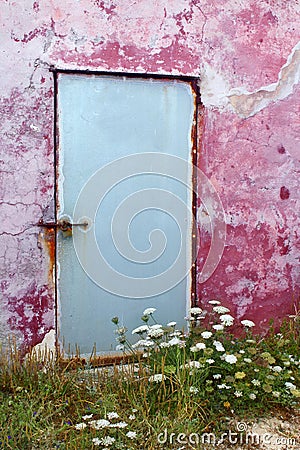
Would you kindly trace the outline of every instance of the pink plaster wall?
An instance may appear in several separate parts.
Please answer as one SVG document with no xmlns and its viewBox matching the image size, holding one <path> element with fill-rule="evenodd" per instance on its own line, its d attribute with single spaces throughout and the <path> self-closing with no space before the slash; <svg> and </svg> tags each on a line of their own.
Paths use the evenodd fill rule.
<svg viewBox="0 0 300 450">
<path fill-rule="evenodd" d="M 70 69 L 159 73 L 200 77 L 200 88 L 205 109 L 204 132 L 198 166 L 210 177 L 224 204 L 227 223 L 227 240 L 222 260 L 213 276 L 204 284 L 198 284 L 198 294 L 203 304 L 212 297 L 222 299 L 238 317 L 253 319 L 263 328 L 271 316 L 281 318 L 293 311 L 293 302 L 299 294 L 300 225 L 299 220 L 299 91 L 300 55 L 299 4 L 297 0 L 283 1 L 279 0 L 189 0 L 25 0 L 21 1 L 3 0 L 1 4 L 1 63 L 0 100 L 1 122 L 1 186 L 0 190 L 1 238 L 0 244 L 1 272 L 0 340 L 5 340 L 9 333 L 13 332 L 24 346 L 37 344 L 54 326 L 54 288 L 49 270 L 51 265 L 51 236 L 43 236 L 36 224 L 42 218 L 53 218 L 53 80 L 48 66 Z M 201 239 L 200 268 L 210 242 L 209 230 L 202 226 L 200 216 Z"/>
</svg>

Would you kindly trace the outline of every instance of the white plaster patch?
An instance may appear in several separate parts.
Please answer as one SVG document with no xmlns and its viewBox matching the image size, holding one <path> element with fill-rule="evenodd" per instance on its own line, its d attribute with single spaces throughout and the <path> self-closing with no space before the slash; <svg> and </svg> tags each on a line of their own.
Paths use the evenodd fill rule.
<svg viewBox="0 0 300 450">
<path fill-rule="evenodd" d="M 32 348 L 30 353 L 35 356 L 40 360 L 44 360 L 47 356 L 56 358 L 56 339 L 55 330 L 50 330 L 44 337 L 43 341 Z"/>
<path fill-rule="evenodd" d="M 209 107 L 224 108 L 229 106 L 229 100 L 228 98 L 229 88 L 227 83 L 222 76 L 213 69 L 209 64 L 205 63 L 203 72 L 201 75 L 200 87 L 201 97 L 202 102 L 205 107 Z"/>
</svg>

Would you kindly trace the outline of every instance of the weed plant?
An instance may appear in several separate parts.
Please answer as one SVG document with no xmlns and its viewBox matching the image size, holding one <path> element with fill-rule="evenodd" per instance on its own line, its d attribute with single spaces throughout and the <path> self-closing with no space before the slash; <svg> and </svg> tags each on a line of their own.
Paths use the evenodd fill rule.
<svg viewBox="0 0 300 450">
<path fill-rule="evenodd" d="M 196 448 L 189 440 L 184 446 L 161 439 L 165 432 L 188 436 L 202 436 L 208 432 L 220 433 L 234 421 L 264 416 L 276 410 L 296 410 L 299 405 L 300 392 L 299 387 L 299 318 L 298 314 L 285 321 L 278 334 L 271 326 L 268 334 L 264 337 L 254 334 L 255 324 L 247 319 L 237 325 L 242 328 L 238 338 L 231 331 L 238 322 L 218 300 L 211 300 L 208 312 L 192 307 L 187 318 L 189 333 L 177 329 L 174 321 L 165 325 L 155 322 L 155 308 L 146 308 L 141 319 L 141 325 L 130 332 L 139 338 L 133 345 L 125 327 L 120 325 L 117 317 L 112 319 L 116 327 L 118 349 L 133 355 L 135 362 L 108 368 L 94 368 L 88 365 L 75 368 L 70 358 L 70 364 L 63 364 L 59 355 L 54 358 L 50 351 L 39 354 L 32 352 L 24 359 L 14 345 L 10 345 L 9 350 L 0 352 L 0 449 L 78 449 L 166 449 L 207 448 L 198 441 Z"/>
</svg>

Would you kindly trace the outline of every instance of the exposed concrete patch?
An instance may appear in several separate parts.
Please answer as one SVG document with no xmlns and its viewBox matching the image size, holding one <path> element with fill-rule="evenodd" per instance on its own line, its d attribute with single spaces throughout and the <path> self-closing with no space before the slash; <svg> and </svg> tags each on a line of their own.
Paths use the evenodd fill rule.
<svg viewBox="0 0 300 450">
<path fill-rule="evenodd" d="M 236 93 L 228 96 L 230 102 L 236 112 L 243 118 L 250 117 L 254 115 L 261 110 L 266 107 L 271 103 L 285 98 L 292 94 L 294 85 L 300 82 L 300 42 L 299 42 L 293 49 L 282 69 L 280 70 L 277 83 L 273 83 L 267 86 L 261 88 L 251 93 Z M 242 91 L 241 89 L 233 89 L 237 92 Z"/>
</svg>

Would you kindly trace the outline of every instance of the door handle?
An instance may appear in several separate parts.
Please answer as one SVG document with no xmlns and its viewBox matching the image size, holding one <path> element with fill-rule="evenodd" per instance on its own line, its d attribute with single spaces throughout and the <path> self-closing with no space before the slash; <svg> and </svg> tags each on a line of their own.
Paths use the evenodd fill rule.
<svg viewBox="0 0 300 450">
<path fill-rule="evenodd" d="M 86 222 L 78 223 L 72 223 L 68 220 L 64 219 L 59 220 L 56 222 L 45 222 L 44 223 L 42 219 L 37 224 L 38 226 L 50 229 L 58 229 L 64 232 L 71 231 L 74 226 L 84 227 L 84 228 L 90 225 Z"/>
</svg>

